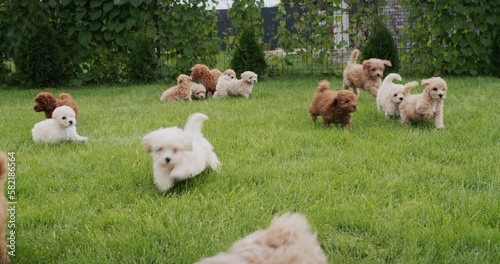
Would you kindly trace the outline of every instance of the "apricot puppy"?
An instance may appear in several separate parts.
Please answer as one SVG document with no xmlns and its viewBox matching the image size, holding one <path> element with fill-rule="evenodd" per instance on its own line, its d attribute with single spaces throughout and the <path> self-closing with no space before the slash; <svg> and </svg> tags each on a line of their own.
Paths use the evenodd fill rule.
<svg viewBox="0 0 500 264">
<path fill-rule="evenodd" d="M 327 80 L 322 80 L 319 84 L 316 94 L 309 108 L 309 112 L 313 123 L 315 123 L 318 116 L 322 116 L 323 122 L 323 127 L 325 127 L 331 123 L 340 123 L 344 129 L 352 129 L 352 113 L 358 109 L 357 97 L 353 92 L 346 90 L 339 91 L 329 90 L 330 84 Z"/>
</svg>

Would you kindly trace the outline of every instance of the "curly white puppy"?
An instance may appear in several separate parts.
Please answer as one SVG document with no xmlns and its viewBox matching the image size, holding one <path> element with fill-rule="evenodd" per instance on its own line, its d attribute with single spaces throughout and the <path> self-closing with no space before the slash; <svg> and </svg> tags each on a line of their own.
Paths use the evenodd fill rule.
<svg viewBox="0 0 500 264">
<path fill-rule="evenodd" d="M 143 139 L 143 145 L 146 151 L 152 153 L 154 164 L 154 181 L 160 191 L 166 191 L 174 185 L 176 180 L 183 180 L 197 175 L 204 171 L 208 166 L 213 170 L 216 171 L 220 165 L 212 146 L 203 136 L 201 130 L 204 121 L 208 119 L 206 115 L 199 113 L 191 114 L 183 130 L 177 127 L 163 128 L 152 132 L 146 135 Z"/>
<path fill-rule="evenodd" d="M 206 89 L 204 85 L 193 82 L 192 81 L 191 88 L 191 93 L 192 91 L 191 97 L 193 100 L 202 99 L 206 98 Z"/>
<path fill-rule="evenodd" d="M 400 111 L 401 121 L 402 124 L 408 124 L 412 122 L 417 122 L 426 119 L 433 119 L 434 121 L 435 128 L 440 129 L 444 128 L 443 117 L 443 103 L 446 96 L 447 86 L 446 82 L 440 77 L 431 77 L 433 78 L 421 80 L 421 84 L 425 87 L 423 93 L 412 95 L 410 94 L 411 87 L 405 87 L 404 94 L 405 98 L 399 107 Z"/>
<path fill-rule="evenodd" d="M 407 83 L 404 85 L 399 84 L 395 84 L 391 81 L 395 80 L 402 81 L 402 77 L 398 74 L 392 73 L 386 76 L 377 92 L 377 96 L 376 98 L 378 110 L 380 112 L 384 111 L 386 118 L 396 117 L 400 117 L 399 104 L 404 100 L 404 91 L 405 87 L 414 87 L 418 86 L 418 82 L 415 81 Z"/>
<path fill-rule="evenodd" d="M 46 119 L 40 122 L 35 124 L 32 130 L 32 135 L 34 142 L 49 143 L 56 143 L 69 141 L 82 142 L 86 142 L 89 138 L 80 136 L 77 134 L 76 125 L 75 111 L 70 107 L 65 105 L 56 108 L 53 113 L 51 119 Z"/>
<path fill-rule="evenodd" d="M 241 74 L 241 80 L 233 80 L 230 76 L 226 75 L 220 76 L 217 82 L 216 90 L 213 96 L 215 98 L 221 98 L 229 96 L 241 96 L 245 98 L 249 98 L 249 96 L 252 92 L 253 86 L 257 81 L 258 76 L 253 72 L 247 71 Z"/>
<path fill-rule="evenodd" d="M 234 243 L 230 250 L 226 253 L 221 253 L 213 257 L 203 259 L 196 264 L 299 264 L 327 264 L 327 258 L 317 240 L 316 235 L 311 233 L 309 225 L 305 217 L 299 213 L 291 214 L 287 213 L 279 217 L 275 217 L 268 229 L 257 231 Z"/>
</svg>

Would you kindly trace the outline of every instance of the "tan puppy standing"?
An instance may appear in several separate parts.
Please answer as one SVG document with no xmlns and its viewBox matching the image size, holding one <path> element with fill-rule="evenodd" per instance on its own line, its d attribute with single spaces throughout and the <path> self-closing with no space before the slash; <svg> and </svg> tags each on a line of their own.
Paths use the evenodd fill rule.
<svg viewBox="0 0 500 264">
<path fill-rule="evenodd" d="M 392 66 L 391 62 L 387 60 L 382 60 L 374 58 L 368 60 L 364 60 L 362 64 L 358 64 L 357 61 L 359 54 L 359 50 L 355 49 L 352 53 L 349 61 L 346 68 L 343 73 L 343 89 L 349 90 L 348 89 L 352 88 L 354 93 L 358 95 L 357 88 L 360 88 L 373 95 L 375 99 L 377 96 L 377 91 L 381 84 L 381 81 L 385 67 L 386 66 Z"/>
<path fill-rule="evenodd" d="M 444 128 L 443 115 L 443 103 L 446 96 L 447 86 L 446 82 L 441 77 L 431 77 L 433 78 L 421 80 L 421 83 L 425 88 L 422 93 L 413 95 L 409 94 L 412 87 L 405 87 L 404 94 L 405 98 L 399 107 L 401 118 L 401 124 L 407 124 L 417 122 L 427 119 L 433 119 L 435 128 L 440 129 Z"/>
<path fill-rule="evenodd" d="M 331 123 L 341 123 L 344 129 L 352 129 L 352 113 L 358 110 L 357 97 L 353 92 L 346 90 L 339 91 L 329 90 L 330 84 L 327 80 L 322 80 L 319 84 L 316 94 L 309 108 L 309 112 L 313 123 L 315 123 L 318 116 L 322 116 L 323 122 L 323 127 Z"/>
</svg>

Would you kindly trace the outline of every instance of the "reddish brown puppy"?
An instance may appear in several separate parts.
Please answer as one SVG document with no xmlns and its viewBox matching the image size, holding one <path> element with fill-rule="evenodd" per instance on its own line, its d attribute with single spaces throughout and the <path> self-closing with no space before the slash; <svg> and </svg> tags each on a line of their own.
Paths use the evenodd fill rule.
<svg viewBox="0 0 500 264">
<path fill-rule="evenodd" d="M 76 102 L 70 95 L 66 93 L 62 93 L 59 95 L 60 99 L 56 99 L 51 93 L 47 92 L 42 92 L 37 94 L 35 98 L 34 110 L 37 112 L 44 112 L 46 119 L 52 118 L 52 113 L 57 107 L 65 105 L 70 106 L 75 112 L 77 119 L 78 115 L 78 106 Z"/>
<path fill-rule="evenodd" d="M 323 80 L 319 84 L 316 94 L 309 108 L 309 110 L 312 122 L 315 123 L 318 116 L 322 116 L 323 122 L 323 127 L 331 123 L 340 123 L 344 129 L 352 129 L 352 113 L 358 109 L 357 97 L 353 92 L 348 90 L 336 91 L 329 89 L 330 85 L 329 81 Z"/>
</svg>

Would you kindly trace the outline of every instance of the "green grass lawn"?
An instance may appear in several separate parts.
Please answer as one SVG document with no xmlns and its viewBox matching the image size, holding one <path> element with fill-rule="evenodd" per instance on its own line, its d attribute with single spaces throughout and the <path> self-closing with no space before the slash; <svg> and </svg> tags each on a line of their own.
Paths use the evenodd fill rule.
<svg viewBox="0 0 500 264">
<path fill-rule="evenodd" d="M 500 80 L 491 78 L 445 78 L 449 89 L 445 103 L 444 130 L 435 130 L 432 121 L 403 127 L 397 120 L 387 120 L 378 112 L 372 96 L 362 92 L 359 100 L 360 110 L 353 115 L 353 131 L 344 131 L 338 125 L 323 129 L 320 122 L 312 125 L 307 110 L 320 79 L 267 80 L 256 84 L 250 100 L 236 98 L 163 104 L 158 100 L 167 85 L 50 90 L 52 93 L 69 92 L 79 103 L 79 134 L 90 138 L 87 144 L 40 145 L 32 143 L 31 128 L 44 117 L 32 109 L 34 96 L 42 89 L 0 89 L 0 150 L 16 153 L 16 189 L 15 263 L 190 263 L 225 250 L 238 238 L 269 225 L 273 216 L 287 212 L 299 212 L 305 215 L 316 232 L 330 263 L 500 263 Z M 204 135 L 213 145 L 222 165 L 219 173 L 207 171 L 197 177 L 181 183 L 166 193 L 159 193 L 153 182 L 152 157 L 142 149 L 142 136 L 160 127 L 183 126 L 188 116 L 195 112 L 205 113 L 210 118 L 204 125 Z M 341 79 L 330 79 L 334 88 L 341 88 Z"/>
</svg>

